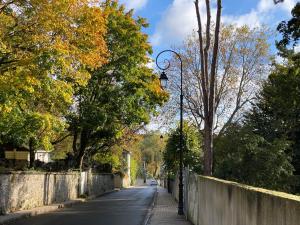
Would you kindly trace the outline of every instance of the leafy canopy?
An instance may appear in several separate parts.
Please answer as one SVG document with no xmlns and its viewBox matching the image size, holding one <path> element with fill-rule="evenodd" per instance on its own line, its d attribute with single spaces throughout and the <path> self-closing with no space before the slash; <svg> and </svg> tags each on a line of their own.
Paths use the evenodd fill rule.
<svg viewBox="0 0 300 225">
<path fill-rule="evenodd" d="M 202 156 L 202 136 L 194 126 L 190 125 L 186 122 L 184 122 L 183 127 L 183 163 L 185 167 L 189 166 L 189 169 L 197 173 L 201 173 L 203 171 Z M 166 145 L 166 147 L 163 155 L 165 168 L 171 174 L 175 175 L 179 168 L 180 141 L 180 130 L 178 126 L 176 129 L 170 132 L 170 135 Z"/>
<path fill-rule="evenodd" d="M 0 110 L 1 143 L 7 142 L 17 145 L 26 144 L 30 139 L 47 149 L 51 148 L 51 140 L 64 129 L 65 123 L 62 117 L 66 112 L 73 101 L 73 94 L 76 87 L 85 85 L 90 76 L 87 69 L 96 69 L 106 61 L 107 51 L 104 35 L 106 31 L 105 20 L 105 15 L 99 7 L 91 6 L 90 1 L 82 0 L 49 1 L 43 0 L 26 1 L 22 0 L 14 0 L 12 1 L 2 1 L 0 11 L 0 101 L 1 105 Z"/>
<path fill-rule="evenodd" d="M 148 56 L 152 50 L 149 44 L 147 35 L 142 32 L 143 28 L 148 26 L 143 18 L 134 19 L 132 11 L 126 12 L 124 6 L 119 6 L 117 2 L 113 1 L 105 1 L 102 6 L 107 17 L 107 31 L 105 38 L 108 48 L 109 56 L 106 64 L 96 70 L 91 71 L 91 77 L 87 86 L 82 88 L 77 92 L 78 106 L 77 111 L 70 115 L 70 123 L 71 131 L 76 135 L 80 136 L 77 141 L 78 145 L 72 150 L 78 158 L 82 158 L 88 148 L 91 155 L 98 151 L 106 150 L 129 133 L 149 122 L 151 114 L 155 113 L 156 107 L 164 102 L 167 96 L 160 88 L 159 81 L 157 77 L 150 68 L 146 67 L 149 60 Z"/>
</svg>

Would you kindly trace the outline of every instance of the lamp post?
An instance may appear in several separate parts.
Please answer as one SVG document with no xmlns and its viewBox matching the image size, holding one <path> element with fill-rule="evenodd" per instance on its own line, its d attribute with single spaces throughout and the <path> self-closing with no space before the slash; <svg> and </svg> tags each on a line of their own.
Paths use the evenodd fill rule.
<svg viewBox="0 0 300 225">
<path fill-rule="evenodd" d="M 159 69 L 163 71 L 160 76 L 160 80 L 162 88 L 166 88 L 167 84 L 168 78 L 165 72 L 165 70 L 169 69 L 170 65 L 171 64 L 169 60 L 165 60 L 166 63 L 167 61 L 167 66 L 160 66 L 158 62 L 158 58 L 159 58 L 161 54 L 168 52 L 175 54 L 177 58 L 180 62 L 180 147 L 179 178 L 179 190 L 178 213 L 179 215 L 183 215 L 183 87 L 182 60 L 180 54 L 175 51 L 171 50 L 164 50 L 159 53 L 156 58 L 156 64 Z"/>
</svg>

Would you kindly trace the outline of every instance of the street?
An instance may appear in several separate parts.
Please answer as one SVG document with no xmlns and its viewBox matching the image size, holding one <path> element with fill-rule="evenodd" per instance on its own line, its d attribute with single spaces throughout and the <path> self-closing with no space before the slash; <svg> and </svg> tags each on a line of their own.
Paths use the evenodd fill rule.
<svg viewBox="0 0 300 225">
<path fill-rule="evenodd" d="M 11 224 L 18 225 L 141 225 L 147 213 L 147 210 L 152 201 L 155 190 L 155 187 L 147 186 L 149 187 L 137 187 L 121 190 L 84 203 L 75 205 L 70 208 L 66 208 L 50 213 L 24 219 L 19 220 Z"/>
</svg>

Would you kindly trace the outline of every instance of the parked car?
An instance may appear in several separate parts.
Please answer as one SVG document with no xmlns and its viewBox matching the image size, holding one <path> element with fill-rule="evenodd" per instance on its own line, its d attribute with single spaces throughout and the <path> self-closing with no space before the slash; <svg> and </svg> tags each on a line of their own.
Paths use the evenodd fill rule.
<svg viewBox="0 0 300 225">
<path fill-rule="evenodd" d="M 154 180 L 151 180 L 150 184 L 151 186 L 155 186 L 158 185 L 157 181 L 153 179 Z"/>
</svg>

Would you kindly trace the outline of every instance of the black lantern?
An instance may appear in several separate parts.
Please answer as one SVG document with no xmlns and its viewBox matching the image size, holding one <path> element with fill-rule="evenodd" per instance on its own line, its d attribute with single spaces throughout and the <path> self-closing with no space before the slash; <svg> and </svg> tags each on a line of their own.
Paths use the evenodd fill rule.
<svg viewBox="0 0 300 225">
<path fill-rule="evenodd" d="M 161 74 L 159 79 L 160 81 L 161 86 L 163 89 L 167 87 L 168 78 L 165 72 L 163 71 Z"/>
</svg>

